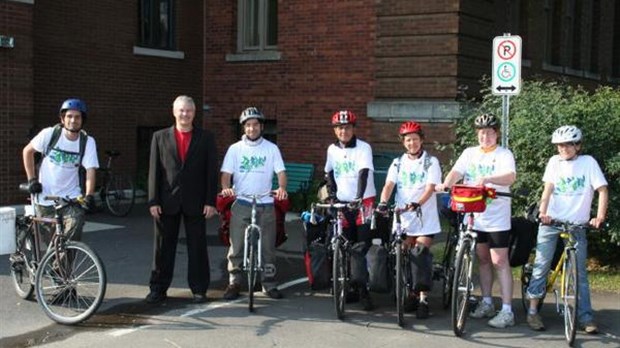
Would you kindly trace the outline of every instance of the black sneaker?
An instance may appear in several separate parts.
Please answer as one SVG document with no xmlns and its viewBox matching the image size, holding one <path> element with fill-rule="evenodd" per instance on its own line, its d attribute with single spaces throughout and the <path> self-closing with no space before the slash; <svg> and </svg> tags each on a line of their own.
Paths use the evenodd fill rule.
<svg viewBox="0 0 620 348">
<path fill-rule="evenodd" d="M 164 292 L 151 291 L 145 298 L 145 302 L 149 304 L 155 304 L 163 302 L 167 298 L 167 294 Z"/>
<path fill-rule="evenodd" d="M 282 299 L 283 297 L 283 295 L 278 288 L 273 288 L 269 290 L 264 293 L 269 297 L 273 299 Z"/>
<path fill-rule="evenodd" d="M 230 283 L 227 287 L 223 295 L 224 300 L 230 301 L 239 298 L 240 294 L 240 285 L 235 283 Z"/>
<path fill-rule="evenodd" d="M 193 296 L 192 303 L 194 303 L 198 304 L 207 302 L 207 298 L 205 294 L 201 293 L 194 293 Z"/>
<path fill-rule="evenodd" d="M 429 309 L 427 302 L 423 302 L 421 301 L 418 306 L 418 307 L 416 311 L 416 318 L 419 319 L 426 319 L 428 318 L 430 314 Z"/>
</svg>

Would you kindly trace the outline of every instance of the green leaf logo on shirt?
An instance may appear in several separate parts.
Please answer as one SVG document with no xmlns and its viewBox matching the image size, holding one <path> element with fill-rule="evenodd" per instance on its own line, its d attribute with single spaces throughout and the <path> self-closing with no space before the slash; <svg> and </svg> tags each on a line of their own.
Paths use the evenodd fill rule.
<svg viewBox="0 0 620 348">
<path fill-rule="evenodd" d="M 425 171 L 419 172 L 408 172 L 402 171 L 399 175 L 400 177 L 398 181 L 401 188 L 406 188 L 413 187 L 421 183 L 425 183 L 427 175 Z"/>
<path fill-rule="evenodd" d="M 583 191 L 585 187 L 585 175 L 579 177 L 566 177 L 560 178 L 556 184 L 554 185 L 554 189 L 555 193 L 561 194 L 574 193 Z"/>
<path fill-rule="evenodd" d="M 334 173 L 335 177 L 337 177 L 351 173 L 355 173 L 356 166 L 354 161 L 344 161 L 340 162 L 336 162 L 334 166 Z"/>
<path fill-rule="evenodd" d="M 61 150 L 56 149 L 52 149 L 49 154 L 49 158 L 51 162 L 60 166 L 64 167 L 69 165 L 69 167 L 76 166 L 79 162 L 79 154 L 70 152 L 66 152 Z"/>
<path fill-rule="evenodd" d="M 469 182 L 476 182 L 480 178 L 487 176 L 493 175 L 495 169 L 494 165 L 477 164 L 471 164 L 466 171 L 464 181 Z"/>
<path fill-rule="evenodd" d="M 266 162 L 266 156 L 258 157 L 260 156 L 253 156 L 249 157 L 245 156 L 242 156 L 241 166 L 240 170 L 242 171 L 240 172 L 249 172 L 258 168 L 264 167 Z"/>
</svg>

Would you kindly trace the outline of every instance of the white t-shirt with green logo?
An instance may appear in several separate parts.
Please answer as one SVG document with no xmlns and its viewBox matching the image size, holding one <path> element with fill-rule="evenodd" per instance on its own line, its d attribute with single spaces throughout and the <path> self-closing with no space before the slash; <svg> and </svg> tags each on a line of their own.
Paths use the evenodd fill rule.
<svg viewBox="0 0 620 348">
<path fill-rule="evenodd" d="M 79 172 L 80 160 L 79 156 L 80 142 L 79 137 L 74 141 L 68 140 L 64 134 L 64 128 L 56 144 L 51 150 L 48 155 L 44 157 L 41 163 L 39 173 L 39 180 L 43 189 L 40 198 L 53 195 L 63 197 L 76 198 L 81 195 L 81 190 L 79 182 Z M 99 167 L 95 140 L 88 135 L 82 165 L 87 169 Z M 53 127 L 49 127 L 44 129 L 33 138 L 30 143 L 36 151 L 44 154 L 52 137 Z M 46 205 L 53 205 L 54 201 L 43 201 L 41 198 L 37 204 Z"/>
<path fill-rule="evenodd" d="M 233 178 L 233 187 L 238 198 L 249 202 L 250 201 L 239 196 L 245 194 L 249 195 L 266 193 L 272 189 L 272 182 L 274 173 L 278 173 L 285 170 L 284 163 L 279 148 L 273 143 L 262 137 L 259 141 L 253 142 L 241 140 L 230 146 L 226 154 L 222 165 L 221 172 L 232 174 Z M 260 204 L 273 203 L 273 197 L 267 196 L 259 200 Z"/>
<path fill-rule="evenodd" d="M 465 149 L 454 165 L 453 169 L 463 175 L 463 183 L 467 185 L 473 185 L 482 177 L 501 175 L 509 173 L 516 173 L 514 156 L 510 150 L 499 146 L 494 150 L 486 153 L 481 150 L 480 146 L 476 146 Z M 498 196 L 495 200 L 487 200 L 487 206 L 485 212 L 481 213 L 475 213 L 474 229 L 486 232 L 506 231 L 511 229 L 511 201 L 509 197 Z M 499 192 L 510 192 L 509 186 L 503 186 L 491 184 L 487 184 L 488 187 L 494 188 Z"/>
<path fill-rule="evenodd" d="M 588 155 L 580 155 L 576 158 L 572 160 L 562 160 L 559 155 L 555 155 L 550 158 L 543 176 L 543 182 L 554 184 L 554 189 L 549 202 L 547 214 L 553 218 L 568 221 L 575 223 L 585 223 L 590 220 L 591 206 L 595 190 L 608 184 L 596 160 L 592 157 Z"/>
<path fill-rule="evenodd" d="M 324 171 L 328 173 L 333 170 L 335 180 L 337 187 L 337 197 L 339 201 L 349 202 L 356 199 L 359 174 L 359 171 L 363 169 L 369 169 L 366 189 L 362 198 L 374 197 L 376 194 L 373 171 L 374 171 L 372 150 L 369 144 L 357 138 L 355 147 L 350 147 L 342 148 L 333 144 L 328 147 L 327 154 L 327 158 Z"/>
<path fill-rule="evenodd" d="M 393 161 L 388 170 L 386 180 L 396 184 L 395 202 L 399 208 L 403 208 L 408 204 L 414 202 L 418 202 L 425 190 L 428 184 L 432 184 L 436 185 L 441 183 L 441 169 L 437 158 L 431 156 L 425 151 L 422 157 L 414 160 L 411 159 L 405 154 Z M 437 204 L 436 195 L 433 193 L 429 199 L 421 206 L 422 214 L 421 219 L 417 218 L 415 212 L 406 212 L 401 215 L 401 227 L 406 231 L 407 235 L 413 236 L 435 234 L 441 232 Z M 424 167 L 428 160 L 429 166 L 426 170 Z M 429 155 L 429 160 L 425 159 Z"/>
</svg>

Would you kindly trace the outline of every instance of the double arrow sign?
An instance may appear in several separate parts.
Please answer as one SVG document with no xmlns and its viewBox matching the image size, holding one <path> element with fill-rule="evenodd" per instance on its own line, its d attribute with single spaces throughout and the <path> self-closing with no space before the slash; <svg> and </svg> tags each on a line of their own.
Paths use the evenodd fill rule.
<svg viewBox="0 0 620 348">
<path fill-rule="evenodd" d="M 493 44 L 492 92 L 496 95 L 515 95 L 519 94 L 521 87 L 521 53 L 522 41 L 520 36 L 512 35 L 514 36 L 507 35 L 503 36 L 494 37 Z"/>
</svg>

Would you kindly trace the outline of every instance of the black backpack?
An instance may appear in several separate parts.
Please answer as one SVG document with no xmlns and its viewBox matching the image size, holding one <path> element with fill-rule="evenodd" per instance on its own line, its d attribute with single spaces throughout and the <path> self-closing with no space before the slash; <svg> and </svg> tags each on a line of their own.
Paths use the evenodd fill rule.
<svg viewBox="0 0 620 348">
<path fill-rule="evenodd" d="M 84 157 L 88 136 L 84 130 L 80 130 L 79 156 L 79 184 L 83 195 L 85 191 L 85 186 L 86 172 L 85 168 L 81 165 Z M 57 144 L 62 133 L 63 126 L 60 122 L 54 126 L 51 138 L 43 154 L 43 157 L 48 156 L 51 151 Z"/>
<path fill-rule="evenodd" d="M 509 262 L 511 267 L 523 266 L 527 262 L 532 249 L 536 246 L 537 240 L 538 224 L 522 217 L 513 217 L 511 220 L 511 228 L 509 238 Z"/>
</svg>

